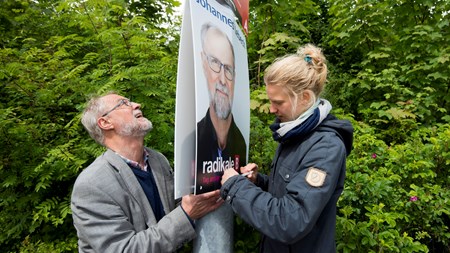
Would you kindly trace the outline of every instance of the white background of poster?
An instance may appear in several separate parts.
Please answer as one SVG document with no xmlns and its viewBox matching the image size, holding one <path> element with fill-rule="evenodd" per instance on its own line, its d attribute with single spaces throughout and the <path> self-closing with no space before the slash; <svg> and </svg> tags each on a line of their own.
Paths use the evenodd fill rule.
<svg viewBox="0 0 450 253">
<path fill-rule="evenodd" d="M 227 17 L 234 18 L 232 11 L 213 0 L 205 1 L 190 0 L 193 2 L 186 1 L 184 12 L 181 35 L 178 68 L 175 119 L 175 156 L 174 160 L 175 180 L 175 198 L 191 193 L 193 189 L 192 172 L 194 174 L 196 142 L 195 133 L 196 123 L 204 117 L 209 106 L 209 96 L 206 81 L 202 67 L 201 54 L 202 48 L 200 31 L 203 24 L 210 21 L 227 34 L 233 45 L 235 53 L 235 68 L 236 74 L 233 105 L 232 111 L 236 124 L 243 135 L 247 146 L 247 157 L 248 153 L 250 121 L 250 109 L 248 66 L 246 42 L 246 37 L 235 22 L 236 31 L 227 24 L 218 19 L 209 9 L 204 7 L 206 3 Z"/>
<path fill-rule="evenodd" d="M 183 22 L 179 52 L 179 59 L 177 75 L 177 87 L 176 94 L 175 117 L 174 164 L 175 175 L 174 176 L 174 191 L 175 198 L 179 198 L 192 192 L 194 183 L 195 144 L 196 143 L 195 134 L 196 125 L 195 118 L 195 79 L 194 74 L 192 32 L 190 22 L 191 22 L 190 9 L 189 5 L 185 4 L 186 8 L 183 17 Z"/>
</svg>

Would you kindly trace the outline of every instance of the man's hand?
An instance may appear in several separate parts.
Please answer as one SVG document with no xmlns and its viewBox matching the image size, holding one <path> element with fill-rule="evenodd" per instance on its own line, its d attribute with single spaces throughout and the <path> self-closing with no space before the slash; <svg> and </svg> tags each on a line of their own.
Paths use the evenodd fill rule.
<svg viewBox="0 0 450 253">
<path fill-rule="evenodd" d="M 220 189 L 215 191 L 209 192 L 203 194 L 195 195 L 192 194 L 184 196 L 182 198 L 181 204 L 184 210 L 190 218 L 196 220 L 202 217 L 210 212 L 215 210 L 225 202 L 220 198 Z"/>
</svg>

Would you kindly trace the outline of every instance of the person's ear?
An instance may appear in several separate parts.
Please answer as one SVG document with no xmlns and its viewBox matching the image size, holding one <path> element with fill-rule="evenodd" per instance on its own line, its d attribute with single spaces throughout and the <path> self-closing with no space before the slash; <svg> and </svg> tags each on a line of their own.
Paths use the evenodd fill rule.
<svg viewBox="0 0 450 253">
<path fill-rule="evenodd" d="M 301 103 L 306 107 L 308 107 L 315 103 L 315 97 L 314 93 L 310 90 L 304 90 L 301 95 Z"/>
<path fill-rule="evenodd" d="M 101 128 L 99 129 L 105 130 L 109 130 L 114 128 L 113 124 L 105 117 L 100 117 L 97 121 L 97 125 Z"/>
</svg>

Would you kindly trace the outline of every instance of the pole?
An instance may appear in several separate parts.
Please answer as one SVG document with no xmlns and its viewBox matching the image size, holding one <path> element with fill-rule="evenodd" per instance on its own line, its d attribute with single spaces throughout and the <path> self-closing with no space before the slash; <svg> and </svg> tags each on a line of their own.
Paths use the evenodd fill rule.
<svg viewBox="0 0 450 253">
<path fill-rule="evenodd" d="M 234 215 L 231 207 L 228 203 L 224 203 L 221 207 L 196 221 L 196 228 L 197 236 L 194 240 L 193 249 L 193 253 L 209 253 L 213 252 L 222 253 L 232 253 L 234 246 L 233 234 L 234 222 Z"/>
</svg>

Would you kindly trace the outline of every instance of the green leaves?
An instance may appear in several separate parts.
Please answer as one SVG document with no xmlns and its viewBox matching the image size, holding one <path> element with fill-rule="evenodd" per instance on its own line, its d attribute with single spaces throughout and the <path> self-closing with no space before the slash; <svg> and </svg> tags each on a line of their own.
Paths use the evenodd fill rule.
<svg viewBox="0 0 450 253">
<path fill-rule="evenodd" d="M 377 124 L 380 129 L 386 129 L 398 124 L 410 124 L 409 118 L 421 124 L 431 125 L 435 122 L 447 122 L 444 117 L 448 107 L 448 102 L 437 103 L 431 103 L 424 100 L 441 101 L 448 101 L 449 96 L 448 83 L 448 67 L 446 63 L 448 58 L 450 36 L 446 31 L 449 23 L 445 12 L 450 8 L 448 3 L 441 1 L 429 1 L 425 3 L 401 3 L 397 1 L 366 1 L 351 4 L 345 1 L 331 1 L 330 20 L 333 32 L 327 36 L 331 46 L 345 49 L 340 54 L 339 60 L 347 62 L 339 64 L 346 67 L 337 71 L 351 74 L 357 78 L 349 80 L 352 86 L 342 86 L 343 90 L 350 89 L 352 94 L 344 98 L 354 101 L 352 114 L 365 121 L 369 120 Z M 370 113 L 367 109 L 370 104 L 386 102 L 385 113 Z M 413 106 L 406 108 L 398 108 L 398 101 L 412 101 Z M 427 92 L 426 99 L 422 96 L 425 87 L 433 87 L 433 92 Z M 390 133 L 384 133 L 386 142 L 392 141 Z M 389 121 L 385 121 L 382 117 L 390 117 Z M 391 121 L 391 115 L 396 121 Z M 335 100 L 340 102 L 342 98 Z M 436 112 L 430 115 L 430 111 Z"/>
<path fill-rule="evenodd" d="M 2 229 L 0 236 L 0 248 L 6 252 L 54 252 L 73 251 L 76 247 L 76 236 L 70 216 L 70 192 L 76 176 L 104 150 L 90 139 L 80 123 L 80 114 L 88 97 L 93 93 L 101 94 L 113 89 L 143 104 L 142 112 L 155 123 L 155 130 L 151 133 L 158 137 L 149 139 L 148 144 L 171 157 L 173 132 L 173 116 L 176 68 L 176 54 L 170 50 L 177 48 L 176 41 L 165 37 L 178 38 L 167 23 L 160 24 L 169 17 L 162 14 L 162 5 L 168 13 L 176 3 L 171 0 L 136 4 L 121 0 L 115 1 L 96 0 L 83 2 L 70 0 L 58 1 L 7 1 L 0 2 L 0 29 L 2 33 L 0 52 L 0 133 L 2 140 L 0 147 L 0 222 Z"/>
<path fill-rule="evenodd" d="M 435 247 L 444 249 L 449 242 L 446 222 L 448 218 L 447 214 L 450 210 L 450 180 L 448 170 L 442 169 L 449 153 L 450 141 L 449 126 L 445 125 L 432 129 L 422 128 L 414 133 L 411 140 L 403 144 L 387 145 L 373 135 L 375 129 L 366 125 L 355 122 L 355 139 L 354 148 L 347 162 L 347 176 L 345 189 L 338 203 L 339 210 L 337 226 L 338 230 L 338 248 L 345 252 L 378 252 L 382 251 L 395 252 L 428 252 L 430 244 L 429 238 L 433 238 Z"/>
</svg>

